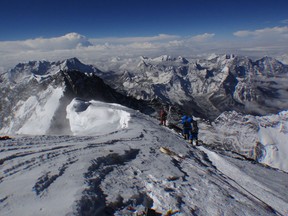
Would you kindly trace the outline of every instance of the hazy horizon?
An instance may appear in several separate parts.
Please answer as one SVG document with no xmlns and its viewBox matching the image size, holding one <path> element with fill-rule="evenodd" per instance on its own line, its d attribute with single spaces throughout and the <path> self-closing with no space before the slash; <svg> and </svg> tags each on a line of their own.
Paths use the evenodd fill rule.
<svg viewBox="0 0 288 216">
<path fill-rule="evenodd" d="M 50 1 L 44 0 L 40 1 L 30 0 L 22 1 L 18 0 L 12 1 L 5 0 L 1 2 L 0 15 L 0 25 L 1 29 L 0 40 L 0 68 L 6 69 L 20 62 L 32 60 L 51 60 L 76 57 L 86 60 L 90 63 L 99 58 L 106 58 L 115 56 L 130 57 L 142 55 L 155 56 L 164 54 L 190 56 L 211 53 L 233 53 L 237 55 L 242 55 L 259 57 L 264 56 L 280 56 L 288 53 L 288 18 L 287 11 L 288 5 L 287 1 L 281 0 L 276 2 L 266 1 L 249 1 L 245 0 L 237 3 L 225 0 L 219 2 L 210 0 L 202 1 L 193 0 L 167 1 L 134 1 L 130 0 L 120 1 L 113 0 L 101 1 L 88 0 L 84 2 L 79 0 L 69 1 Z"/>
</svg>

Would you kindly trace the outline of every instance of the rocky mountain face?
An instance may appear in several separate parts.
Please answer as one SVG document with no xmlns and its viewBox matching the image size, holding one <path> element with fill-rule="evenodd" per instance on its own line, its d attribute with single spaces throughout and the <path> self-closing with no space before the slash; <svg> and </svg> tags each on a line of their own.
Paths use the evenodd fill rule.
<svg viewBox="0 0 288 216">
<path fill-rule="evenodd" d="M 233 152 L 239 154 L 240 157 L 244 157 L 247 159 L 259 162 L 286 171 L 288 170 L 288 163 L 286 162 L 287 146 L 288 124 L 288 115 L 287 111 L 283 111 L 276 114 L 261 116 L 246 115 L 232 111 L 224 112 L 210 124 L 205 124 L 205 122 L 200 123 L 201 130 L 200 135 L 203 142 L 209 145 L 215 151 Z"/>
<path fill-rule="evenodd" d="M 72 98 L 77 97 L 84 99 L 91 99 L 119 103 L 154 116 L 162 104 L 171 106 L 175 121 L 179 120 L 179 115 L 185 113 L 211 120 L 216 119 L 223 111 L 235 111 L 248 114 L 264 115 L 270 113 L 275 113 L 288 109 L 288 91 L 287 93 L 288 66 L 274 59 L 267 57 L 254 61 L 248 58 L 229 55 L 222 56 L 213 56 L 209 58 L 188 60 L 180 56 L 176 58 L 165 56 L 154 58 L 141 57 L 134 66 L 126 67 L 120 64 L 111 71 L 104 72 L 91 65 L 85 65 L 75 58 L 57 62 L 37 61 L 17 64 L 14 68 L 0 76 L 1 87 L 1 99 L 0 128 L 6 128 L 5 131 L 18 131 L 22 121 L 25 122 L 37 108 L 36 103 L 47 106 L 48 101 L 60 101 L 60 105 L 49 105 L 49 110 L 55 109 L 53 113 L 51 132 L 61 132 L 62 124 L 67 124 L 65 108 Z M 16 112 L 23 114 L 12 124 Z"/>
<path fill-rule="evenodd" d="M 151 116 L 157 116 L 161 106 L 169 105 L 168 121 L 176 127 L 182 114 L 191 114 L 199 121 L 200 129 L 199 136 L 201 141 L 213 148 L 236 152 L 247 158 L 268 164 L 273 155 L 286 151 L 280 149 L 285 147 L 284 142 L 287 131 L 287 115 L 288 101 L 287 85 L 288 73 L 287 66 L 274 59 L 266 57 L 256 61 L 243 57 L 227 56 L 216 56 L 206 59 L 188 60 L 182 57 L 174 58 L 167 56 L 163 56 L 152 59 L 143 57 L 133 66 L 118 65 L 119 70 L 104 72 L 91 65 L 85 65 L 75 58 L 57 62 L 31 62 L 18 64 L 14 68 L 0 76 L 0 88 L 1 92 L 0 103 L 0 134 L 31 134 L 31 128 L 35 128 L 34 134 L 72 134 L 67 117 L 67 107 L 75 97 L 85 101 L 94 100 L 120 104 L 142 112 Z M 288 167 L 282 167 L 281 163 L 275 162 L 272 166 L 286 171 Z M 269 113 L 280 113 L 271 117 L 267 117 Z M 279 134 L 279 141 L 275 137 L 270 134 Z M 38 119 L 49 124 L 40 124 Z M 253 114 L 262 115 L 259 118 Z M 285 158 L 283 153 L 280 158 Z M 114 69 L 118 68 L 113 65 Z"/>
<path fill-rule="evenodd" d="M 122 72 L 117 72 L 115 76 L 110 76 L 106 81 L 119 90 L 139 99 L 150 100 L 155 98 L 159 99 L 165 103 L 176 104 L 180 104 L 186 112 L 213 120 L 224 111 L 230 111 L 235 110 L 239 112 L 250 114 L 263 115 L 270 113 L 276 113 L 288 107 L 288 96 L 286 84 L 288 77 L 288 66 L 272 58 L 266 57 L 256 61 L 253 61 L 248 58 L 229 55 L 215 56 L 205 59 L 196 59 L 189 61 L 182 57 L 172 58 L 168 56 L 163 56 L 152 59 L 142 57 L 138 65 L 131 69 L 127 70 L 121 66 Z"/>
<path fill-rule="evenodd" d="M 157 120 L 141 113 L 152 114 L 160 104 L 156 101 L 187 109 L 202 116 L 211 118 L 223 110 L 239 110 L 243 112 L 269 112 L 283 108 L 287 109 L 286 101 L 287 66 L 269 58 L 265 58 L 254 62 L 246 58 L 230 56 L 218 56 L 202 60 L 189 61 L 181 57 L 175 58 L 163 56 L 155 59 L 142 58 L 135 68 L 122 66 L 122 70 L 103 72 L 93 66 L 82 64 L 78 59 L 70 59 L 60 62 L 30 62 L 26 64 L 18 64 L 15 68 L 0 76 L 0 134 L 32 134 L 33 136 L 15 136 L 10 140 L 1 140 L 1 183 L 0 212 L 11 215 L 131 215 L 144 210 L 158 209 L 155 214 L 176 213 L 187 215 L 221 215 L 288 215 L 287 181 L 288 164 L 287 159 L 288 111 L 283 111 L 275 115 L 265 116 L 244 115 L 234 111 L 225 111 L 212 122 L 194 116 L 199 126 L 199 146 L 192 146 L 177 133 L 169 128 L 159 126 Z M 71 134 L 74 136 L 49 136 L 49 134 Z M 119 93 L 116 89 L 132 97 Z M 121 107 L 119 103 L 131 108 Z M 111 83 L 115 89 L 106 84 Z M 184 112 L 177 113 L 173 110 L 178 116 Z M 97 100 L 110 103 L 102 103 Z"/>
<path fill-rule="evenodd" d="M 68 124 L 66 117 L 66 108 L 73 98 L 78 97 L 84 100 L 88 100 L 92 99 L 105 102 L 122 104 L 126 106 L 143 112 L 148 114 L 156 111 L 146 103 L 123 95 L 117 92 L 105 83 L 98 75 L 102 72 L 92 66 L 82 64 L 79 60 L 74 58 L 61 62 L 30 62 L 26 64 L 19 64 L 13 69 L 2 75 L 0 80 L 1 84 L 1 96 L 0 129 L 6 133 L 13 133 L 19 131 L 25 122 L 27 122 L 31 116 L 46 110 L 47 115 L 53 115 L 48 120 L 52 122 L 51 127 L 47 129 L 47 133 L 56 134 L 69 134 L 69 131 L 62 131 L 63 128 L 68 128 L 64 125 Z"/>
</svg>

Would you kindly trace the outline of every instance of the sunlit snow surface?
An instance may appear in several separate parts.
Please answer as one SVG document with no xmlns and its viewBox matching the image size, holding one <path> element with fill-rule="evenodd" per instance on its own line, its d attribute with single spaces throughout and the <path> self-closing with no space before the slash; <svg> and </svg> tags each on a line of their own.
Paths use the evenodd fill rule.
<svg viewBox="0 0 288 216">
<path fill-rule="evenodd" d="M 212 147 L 223 148 L 230 151 L 234 151 L 251 158 L 255 159 L 259 162 L 278 169 L 288 172 L 288 111 L 283 111 L 277 114 L 259 117 L 260 116 L 243 115 L 234 111 L 232 112 L 223 112 L 210 126 L 207 124 L 202 124 L 201 136 L 203 141 Z M 258 142 L 258 148 L 256 148 Z"/>
<path fill-rule="evenodd" d="M 71 131 L 72 131 L 74 135 L 97 135 L 109 133 L 123 129 L 128 128 L 128 123 L 130 120 L 130 113 L 124 110 L 127 108 L 117 104 L 109 104 L 95 101 L 89 102 L 82 101 L 78 99 L 73 101 L 67 108 L 67 118 L 69 119 Z"/>
<path fill-rule="evenodd" d="M 145 206 L 152 208 L 163 214 L 170 209 L 179 211 L 176 215 L 288 215 L 288 174 L 283 172 L 244 160 L 240 157 L 231 153 L 229 155 L 216 153 L 203 146 L 193 147 L 168 128 L 159 126 L 157 121 L 136 111 L 114 104 L 109 104 L 93 101 L 87 102 L 79 100 L 74 100 L 67 108 L 67 116 L 69 120 L 71 129 L 76 136 L 17 136 L 10 140 L 0 141 L 1 154 L 0 159 L 1 170 L 0 185 L 0 215 L 100 215 L 132 215 L 131 208 L 138 212 L 143 210 Z M 168 147 L 180 155 L 174 158 L 159 151 L 160 146 Z"/>
<path fill-rule="evenodd" d="M 13 113 L 13 120 L 10 125 L 6 125 L 0 130 L 0 134 L 26 134 L 37 135 L 46 134 L 50 127 L 53 116 L 59 106 L 59 102 L 63 94 L 63 87 L 54 88 L 51 86 L 44 91 L 40 94 L 35 96 L 31 96 L 25 101 L 21 100 L 17 103 L 15 107 L 10 112 Z"/>
</svg>

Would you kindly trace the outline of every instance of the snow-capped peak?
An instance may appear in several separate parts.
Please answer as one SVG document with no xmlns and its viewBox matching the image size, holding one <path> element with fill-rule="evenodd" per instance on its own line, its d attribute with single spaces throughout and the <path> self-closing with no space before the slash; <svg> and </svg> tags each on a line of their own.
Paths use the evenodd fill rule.
<svg viewBox="0 0 288 216">
<path fill-rule="evenodd" d="M 154 58 L 150 58 L 142 56 L 140 58 L 140 63 L 138 64 L 138 68 L 143 62 L 146 63 L 157 64 L 161 65 L 162 64 L 166 65 L 169 64 L 173 65 L 175 63 L 186 64 L 190 62 L 185 58 L 181 56 L 174 58 L 168 55 L 162 55 Z"/>
<path fill-rule="evenodd" d="M 75 57 L 73 58 L 67 59 L 60 63 L 60 68 L 63 70 L 77 70 L 81 72 L 83 72 L 92 73 L 96 71 L 96 70 L 93 66 L 84 64 L 77 58 Z"/>
<path fill-rule="evenodd" d="M 1 91 L 0 134 L 12 134 L 12 140 L 1 140 L 0 173 L 0 215 L 122 215 L 142 214 L 146 207 L 162 214 L 191 215 L 288 215 L 287 174 L 287 166 L 287 110 L 275 115 L 259 117 L 240 114 L 240 112 L 225 112 L 210 124 L 200 118 L 200 114 L 207 116 L 234 109 L 244 112 L 250 107 L 253 112 L 264 107 L 271 111 L 273 105 L 282 110 L 287 106 L 286 81 L 285 76 L 277 76 L 281 72 L 286 73 L 286 65 L 267 65 L 274 70 L 279 70 L 275 76 L 258 75 L 263 69 L 256 63 L 246 58 L 236 58 L 229 56 L 220 56 L 211 60 L 203 60 L 196 64 L 183 64 L 183 57 L 173 58 L 163 55 L 158 63 L 152 59 L 142 58 L 142 68 L 133 68 L 129 70 L 122 70 L 123 74 L 115 75 L 113 82 L 117 87 L 123 85 L 129 94 L 139 96 L 143 94 L 149 99 L 149 103 L 132 99 L 116 92 L 94 74 L 81 73 L 95 70 L 94 66 L 85 65 L 75 58 L 52 63 L 46 62 L 31 62 L 27 64 L 20 64 L 11 72 L 21 76 L 48 77 L 42 82 L 35 82 L 35 78 L 26 83 L 16 83 L 14 87 L 0 85 Z M 168 122 L 181 133 L 181 129 L 177 125 L 185 109 L 173 109 L 184 101 L 190 115 L 198 114 L 199 132 L 198 136 L 201 146 L 192 146 L 175 131 L 167 127 L 160 126 L 157 119 L 150 117 L 157 112 L 161 102 L 150 100 L 154 96 L 174 105 L 169 107 Z M 170 149 L 170 153 L 161 151 L 161 149 Z M 150 116 L 137 111 L 145 110 Z M 275 168 L 264 167 L 259 162 Z M 273 63 L 270 58 L 262 61 Z M 257 98 L 261 99 L 257 105 Z"/>
<path fill-rule="evenodd" d="M 185 64 L 189 63 L 189 61 L 185 58 L 181 56 L 178 56 L 175 61 Z"/>
<path fill-rule="evenodd" d="M 161 55 L 161 56 L 151 59 L 156 62 L 161 62 L 172 61 L 173 60 L 171 56 L 167 55 Z"/>
<path fill-rule="evenodd" d="M 41 80 L 41 77 L 51 75 L 57 74 L 59 71 L 64 70 L 76 70 L 80 72 L 87 73 L 92 73 L 99 72 L 99 70 L 93 66 L 84 64 L 78 59 L 76 58 L 71 58 L 66 60 L 54 62 L 42 61 L 30 61 L 26 63 L 21 63 L 17 64 L 14 68 L 9 70 L 8 72 L 1 76 L 5 79 L 4 80 L 9 80 L 12 84 L 13 83 L 27 82 L 29 79 L 34 78 Z"/>
<path fill-rule="evenodd" d="M 86 37 L 77 33 L 73 32 L 74 33 L 69 33 L 63 36 L 62 37 L 63 40 L 67 40 L 69 41 L 77 44 L 77 46 L 81 46 L 85 47 L 90 46 L 92 45 Z"/>
</svg>

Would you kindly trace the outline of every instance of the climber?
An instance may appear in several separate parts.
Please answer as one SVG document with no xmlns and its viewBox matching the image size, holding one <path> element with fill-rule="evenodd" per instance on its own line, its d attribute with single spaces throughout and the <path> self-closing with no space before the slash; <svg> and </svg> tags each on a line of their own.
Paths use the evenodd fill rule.
<svg viewBox="0 0 288 216">
<path fill-rule="evenodd" d="M 183 124 L 183 130 L 182 134 L 185 140 L 188 140 L 191 128 L 191 121 L 194 120 L 190 117 L 188 117 L 184 115 L 181 119 L 181 124 Z"/>
<path fill-rule="evenodd" d="M 167 114 L 167 113 L 163 107 L 160 112 L 160 124 L 158 125 L 162 125 L 166 126 Z"/>
<path fill-rule="evenodd" d="M 190 131 L 189 142 L 191 144 L 193 144 L 194 139 L 195 140 L 195 144 L 197 147 L 198 143 L 198 132 L 199 130 L 198 125 L 196 120 L 193 120 L 192 123 L 192 127 Z"/>
</svg>

